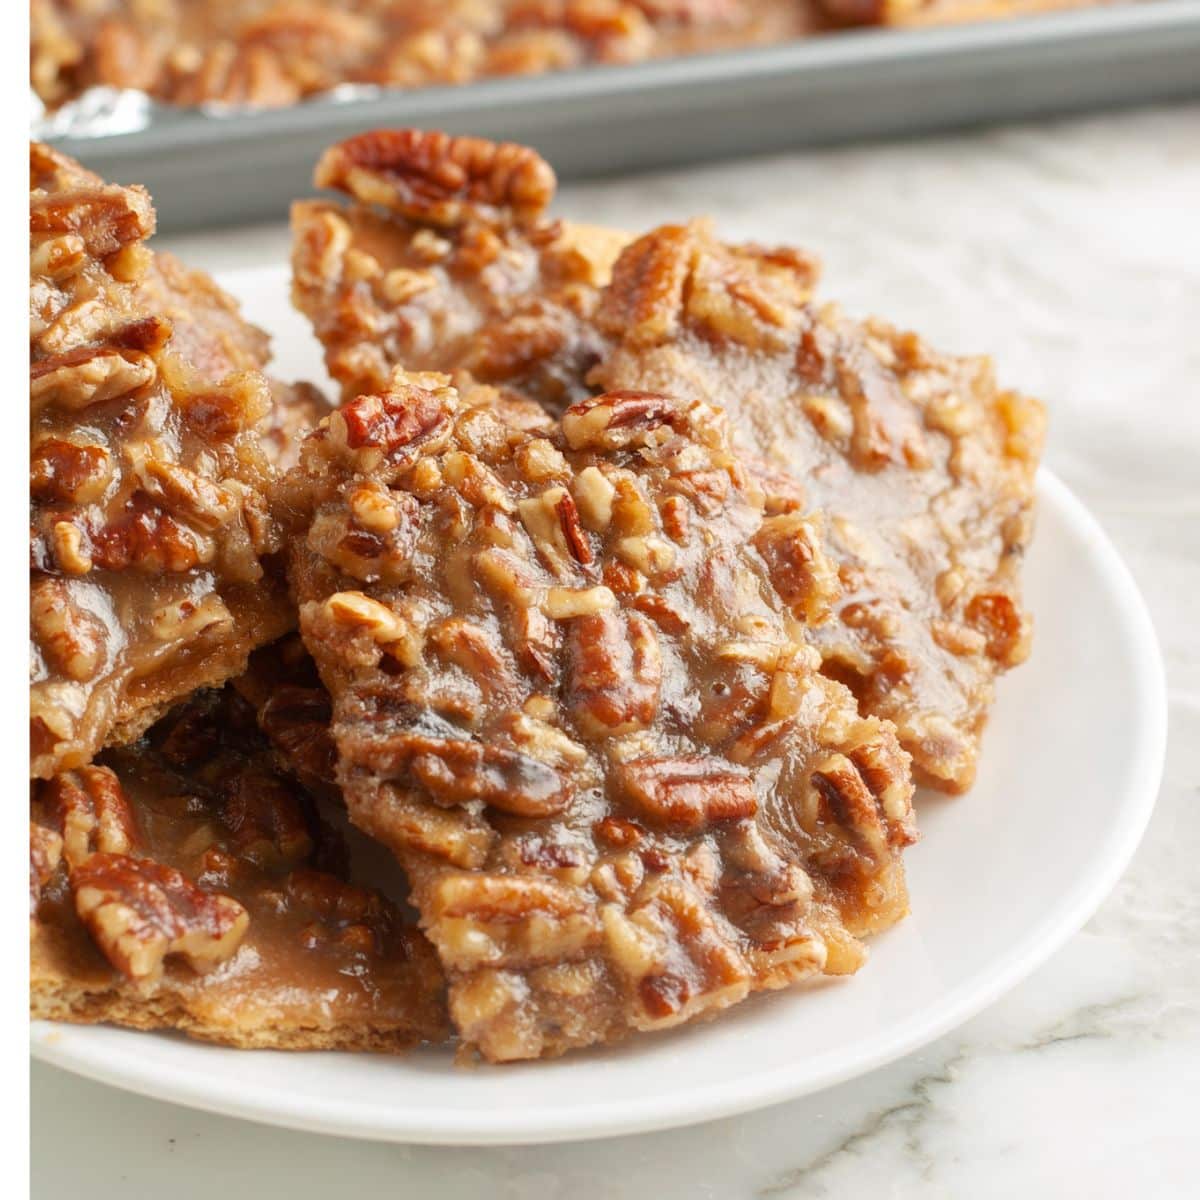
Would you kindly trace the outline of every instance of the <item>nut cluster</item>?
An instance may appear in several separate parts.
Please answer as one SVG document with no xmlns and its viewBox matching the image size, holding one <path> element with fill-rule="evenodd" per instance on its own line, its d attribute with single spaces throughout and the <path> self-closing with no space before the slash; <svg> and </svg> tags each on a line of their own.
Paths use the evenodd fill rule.
<svg viewBox="0 0 1200 1200">
<path fill-rule="evenodd" d="M 58 838 L 77 915 L 109 962 L 133 982 L 151 989 L 161 978 L 165 957 L 178 954 L 195 970 L 209 969 L 229 957 L 241 942 L 248 924 L 247 910 L 231 897 L 202 890 L 181 872 L 145 857 L 132 809 L 116 774 L 108 767 L 90 766 L 58 775 L 41 787 L 37 802 L 47 824 L 35 826 L 46 831 L 39 839 Z"/>
<path fill-rule="evenodd" d="M 341 841 L 319 818 L 307 794 L 277 769 L 249 706 L 231 690 L 201 694 L 155 725 L 146 741 L 105 754 L 105 762 L 62 773 L 34 788 L 31 828 L 31 906 L 35 937 L 44 932 L 70 937 L 76 924 L 120 976 L 141 995 L 172 995 L 193 1010 L 192 1018 L 213 1021 L 227 1003 L 232 1023 L 262 995 L 281 1012 L 301 1006 L 295 1019 L 320 1025 L 385 1018 L 402 1024 L 405 1040 L 441 1035 L 440 973 L 428 947 L 380 893 L 345 881 Z"/>
<path fill-rule="evenodd" d="M 732 454 L 723 418 L 715 409 L 644 391 L 603 394 L 571 405 L 553 427 L 509 425 L 492 389 L 477 386 L 460 397 L 443 376 L 397 374 L 388 392 L 348 402 L 310 435 L 289 484 L 291 505 L 312 515 L 291 563 L 304 636 L 332 693 L 340 781 L 353 820 L 395 850 L 408 870 L 425 929 L 451 976 L 451 1012 L 465 1040 L 493 1059 L 537 1056 L 628 1030 L 669 1026 L 803 976 L 854 969 L 863 953 L 855 935 L 901 916 L 906 904 L 898 851 L 912 839 L 908 761 L 888 726 L 858 715 L 851 693 L 822 676 L 800 630 L 832 600 L 818 523 L 769 517 L 762 490 Z"/>
<path fill-rule="evenodd" d="M 380 131 L 355 137 L 325 152 L 317 171 L 318 185 L 344 190 L 359 202 L 351 211 L 319 200 L 294 204 L 293 299 L 318 330 L 330 375 L 342 385 L 344 400 L 386 390 L 393 365 L 418 361 L 424 369 L 469 370 L 474 380 L 521 387 L 524 394 L 555 410 L 587 393 L 581 379 L 598 358 L 601 342 L 590 321 L 598 284 L 606 278 L 623 238 L 589 235 L 586 239 L 544 215 L 556 184 L 550 167 L 527 147 L 415 131 Z"/>
<path fill-rule="evenodd" d="M 133 738 L 170 702 L 239 668 L 251 646 L 287 628 L 281 588 L 264 581 L 263 560 L 281 545 L 264 493 L 272 472 L 257 429 L 272 407 L 269 384 L 259 370 L 267 352 L 263 334 L 240 320 L 233 302 L 204 277 L 148 250 L 144 243 L 155 223 L 149 199 L 142 190 L 108 185 L 44 146 L 31 148 L 30 269 L 32 748 L 36 776 L 84 764 L 109 740 Z"/>
<path fill-rule="evenodd" d="M 94 85 L 140 89 L 175 105 L 223 104 L 260 107 L 281 107 L 348 82 L 403 87 L 461 83 L 481 77 L 541 73 L 593 62 L 616 63 L 795 36 L 812 22 L 805 9 L 788 0 L 503 0 L 485 5 L 468 0 L 420 0 L 399 5 L 393 0 L 357 0 L 351 5 L 328 0 L 284 3 L 279 0 L 162 0 L 150 5 L 121 0 L 33 0 L 31 30 L 31 81 L 42 100 L 55 105 Z"/>
<path fill-rule="evenodd" d="M 987 361 L 941 356 L 916 337 L 874 320 L 856 323 L 813 298 L 819 271 L 811 256 L 785 248 L 722 244 L 706 222 L 660 228 L 639 239 L 548 220 L 545 187 L 536 187 L 537 205 L 486 182 L 492 161 L 519 162 L 522 179 L 541 180 L 541 173 L 513 149 L 421 139 L 421 181 L 438 180 L 443 191 L 427 209 L 397 198 L 395 180 L 411 170 L 413 136 L 396 133 L 353 140 L 327 153 L 323 181 L 348 193 L 354 205 L 299 205 L 294 215 L 297 301 L 312 320 L 347 399 L 384 388 L 391 368 L 460 370 L 559 413 L 597 393 L 657 392 L 726 411 L 737 451 L 763 489 L 769 521 L 757 543 L 789 605 L 808 597 L 806 640 L 819 651 L 823 672 L 851 688 L 864 711 L 893 721 L 923 783 L 962 792 L 971 781 L 996 674 L 1022 661 L 1029 649 L 1030 623 L 1020 604 L 1018 571 L 1032 528 L 1033 481 L 1045 422 L 1039 403 L 997 387 Z M 417 271 L 418 247 L 437 246 L 428 286 L 389 295 L 380 285 L 392 262 Z M 443 172 L 428 160 L 437 152 L 450 163 Z M 501 246 L 498 255 L 478 257 L 480 246 Z"/>
<path fill-rule="evenodd" d="M 766 505 L 783 529 L 805 523 L 805 509 L 823 513 L 825 560 L 818 563 L 793 541 L 797 578 L 817 570 L 828 583 L 832 621 L 810 612 L 811 642 L 821 652 L 825 672 L 851 686 L 864 710 L 893 720 L 921 778 L 948 791 L 964 791 L 974 777 L 978 743 L 998 672 L 1020 663 L 1028 653 L 1031 623 L 1019 604 L 1018 567 L 1032 531 L 1033 478 L 1045 423 L 1040 403 L 996 387 L 987 361 L 940 356 L 917 338 L 872 319 L 859 325 L 809 300 L 816 269 L 802 256 L 755 246 L 724 246 L 704 222 L 650 232 L 624 250 L 596 309 L 596 323 L 613 341 L 590 379 L 601 387 L 658 385 L 698 402 L 720 403 L 729 415 L 741 451 L 767 493 Z"/>
</svg>

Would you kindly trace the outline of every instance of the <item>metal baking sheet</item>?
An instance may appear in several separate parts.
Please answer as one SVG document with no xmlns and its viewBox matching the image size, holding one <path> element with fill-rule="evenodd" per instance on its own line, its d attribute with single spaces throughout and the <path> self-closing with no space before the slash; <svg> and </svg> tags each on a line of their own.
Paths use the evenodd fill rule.
<svg viewBox="0 0 1200 1200">
<path fill-rule="evenodd" d="M 113 180 L 144 183 L 152 190 L 162 230 L 285 217 L 289 200 L 311 193 L 311 168 L 325 145 L 366 128 L 409 125 L 518 141 L 538 147 L 562 177 L 603 174 L 863 138 L 888 136 L 1200 95 L 1200 0 L 1147 0 L 1138 3 L 943 28 L 843 32 L 769 47 L 638 64 L 479 82 L 457 87 L 381 92 L 366 98 L 317 99 L 288 109 L 228 115 L 154 108 L 145 127 L 101 136 L 55 138 L 56 144 Z"/>
</svg>

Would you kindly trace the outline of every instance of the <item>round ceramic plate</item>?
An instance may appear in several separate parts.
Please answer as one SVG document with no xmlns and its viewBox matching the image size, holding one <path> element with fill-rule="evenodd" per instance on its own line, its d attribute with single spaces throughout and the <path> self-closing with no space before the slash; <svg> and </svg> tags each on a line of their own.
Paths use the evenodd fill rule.
<svg viewBox="0 0 1200 1200">
<path fill-rule="evenodd" d="M 1166 729 L 1164 677 L 1153 629 L 1134 583 L 1100 528 L 1063 484 L 1044 471 L 1040 479 L 1038 532 L 1027 562 L 1024 588 L 1037 625 L 1031 661 L 1001 681 L 975 788 L 961 799 L 921 795 L 918 812 L 923 839 L 907 856 L 913 916 L 873 942 L 870 960 L 856 977 L 803 990 L 753 998 L 714 1022 L 550 1062 L 469 1070 L 454 1067 L 449 1051 L 432 1049 L 397 1058 L 364 1055 L 231 1051 L 171 1036 L 36 1022 L 31 1036 L 34 1053 L 51 1063 L 136 1092 L 228 1114 L 333 1134 L 427 1143 L 529 1143 L 633 1133 L 703 1121 L 779 1102 L 848 1079 L 917 1048 L 972 1016 L 1047 959 L 1095 910 L 1129 862 L 1148 819 L 1160 782 Z M 283 273 L 246 273 L 223 280 L 276 335 L 279 375 L 313 374 L 312 342 L 287 310 Z"/>
</svg>

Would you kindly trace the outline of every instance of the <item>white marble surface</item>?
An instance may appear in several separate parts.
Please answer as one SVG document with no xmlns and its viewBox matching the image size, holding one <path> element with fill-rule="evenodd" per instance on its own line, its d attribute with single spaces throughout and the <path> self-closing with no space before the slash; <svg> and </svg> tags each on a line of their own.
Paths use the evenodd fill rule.
<svg viewBox="0 0 1200 1200">
<path fill-rule="evenodd" d="M 566 188 L 559 207 L 565 215 L 634 227 L 709 211 L 729 236 L 804 243 L 822 253 L 827 290 L 854 311 L 875 311 L 918 328 L 948 348 L 994 352 L 1002 377 L 1047 398 L 1053 416 L 1048 462 L 1088 503 L 1124 553 L 1150 604 L 1168 665 L 1172 733 L 1165 779 L 1154 820 L 1132 867 L 1099 913 L 1052 962 L 981 1017 L 907 1059 L 833 1090 L 760 1113 L 676 1132 L 579 1145 L 474 1151 L 373 1145 L 284 1132 L 146 1101 L 33 1065 L 33 1195 L 39 1200 L 167 1195 L 180 1200 L 224 1194 L 313 1198 L 341 1194 L 497 1200 L 883 1196 L 889 1200 L 1183 1197 L 1200 1194 L 1200 888 L 1200 260 L 1200 107 L 1108 116 L 908 144 L 837 150 Z M 272 261 L 287 250 L 283 229 L 273 227 L 175 239 L 172 247 L 210 269 Z"/>
</svg>

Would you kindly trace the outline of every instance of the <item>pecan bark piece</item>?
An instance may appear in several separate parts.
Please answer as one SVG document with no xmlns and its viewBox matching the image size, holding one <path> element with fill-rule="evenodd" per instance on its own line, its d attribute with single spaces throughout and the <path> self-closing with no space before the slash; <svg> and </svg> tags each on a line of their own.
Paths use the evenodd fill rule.
<svg viewBox="0 0 1200 1200">
<path fill-rule="evenodd" d="M 372 513 L 402 506 L 411 538 L 408 571 L 366 578 L 312 535 L 294 540 L 288 573 L 301 608 L 301 634 L 330 692 L 339 781 L 352 820 L 395 852 L 410 877 L 423 926 L 449 975 L 451 1014 L 469 1046 L 493 1060 L 534 1057 L 709 1015 L 757 990 L 856 968 L 864 955 L 858 936 L 884 927 L 907 911 L 899 851 L 914 838 L 907 760 L 886 726 L 859 718 L 852 693 L 819 674 L 820 657 L 802 638 L 808 605 L 795 580 L 822 555 L 820 526 L 768 514 L 762 489 L 734 454 L 718 411 L 664 395 L 601 395 L 567 409 L 583 425 L 527 427 L 507 420 L 490 389 L 398 373 L 387 395 L 350 401 L 349 410 L 403 411 L 417 389 L 443 406 L 401 450 L 364 462 L 357 447 L 331 435 L 337 416 L 309 438 L 286 485 L 290 505 L 314 530 L 338 527 L 370 491 Z M 808 559 L 777 548 L 791 536 L 803 537 Z M 786 596 L 774 584 L 782 563 L 792 568 Z M 825 783 L 846 785 L 833 802 L 818 789 Z"/>
<path fill-rule="evenodd" d="M 268 497 L 275 475 L 260 428 L 272 414 L 272 386 L 260 370 L 268 359 L 265 335 L 242 320 L 234 302 L 208 279 L 144 245 L 154 228 L 153 206 L 143 189 L 111 186 L 48 147 L 30 145 L 31 653 L 31 773 L 40 778 L 87 763 L 105 745 L 134 739 L 165 709 L 200 686 L 218 683 L 242 667 L 251 648 L 284 632 L 292 620 L 282 582 L 270 560 L 283 543 Z"/>
<path fill-rule="evenodd" d="M 230 688 L 197 695 L 132 746 L 106 752 L 105 762 L 37 785 L 31 806 L 31 973 L 34 1012 L 62 1019 L 109 1020 L 138 1027 L 173 1026 L 200 1037 L 240 1045 L 401 1049 L 420 1039 L 442 1037 L 445 1023 L 441 976 L 430 946 L 385 895 L 354 881 L 344 844 L 319 815 L 318 802 L 281 771 L 248 703 Z M 284 646 L 271 651 L 296 681 L 313 678 Z M 73 845 L 66 871 L 55 869 L 63 841 L 51 826 L 62 822 Z M 210 970 L 237 953 L 233 969 Z M 113 967 L 100 967 L 96 949 Z"/>
<path fill-rule="evenodd" d="M 1017 573 L 1032 527 L 1033 479 L 1045 422 L 1038 402 L 998 388 L 985 360 L 940 355 L 917 337 L 875 320 L 854 322 L 812 297 L 818 268 L 810 255 L 786 248 L 723 244 L 705 222 L 662 228 L 632 242 L 619 234 L 539 221 L 519 227 L 509 211 L 463 201 L 462 224 L 437 228 L 396 212 L 372 222 L 360 208 L 312 211 L 312 228 L 334 221 L 345 242 L 328 265 L 297 251 L 310 273 L 300 288 L 339 379 L 378 390 L 392 366 L 470 370 L 565 413 L 563 429 L 574 443 L 671 439 L 673 429 L 656 396 L 719 405 L 730 413 L 741 457 L 751 464 L 777 528 L 759 547 L 806 624 L 831 676 L 853 687 L 866 712 L 894 720 L 923 780 L 950 792 L 970 786 L 995 676 L 1027 655 L 1031 624 L 1020 608 Z M 357 248 L 384 244 L 407 261 L 434 236 L 433 286 L 394 309 L 349 282 L 345 268 Z M 636 592 L 645 576 L 676 569 L 669 552 L 630 530 L 620 563 L 605 561 L 602 581 L 617 595 Z M 576 479 L 569 490 L 588 535 L 605 531 L 626 500 L 609 475 Z M 721 472 L 679 472 L 671 487 L 703 513 L 723 503 Z M 681 537 L 682 508 L 664 512 L 665 543 Z M 541 540 L 566 559 L 567 530 Z M 820 547 L 807 538 L 806 524 L 821 516 Z M 484 244 L 504 249 L 485 259 L 476 252 Z M 305 213 L 298 213 L 298 235 L 311 227 Z"/>
<path fill-rule="evenodd" d="M 812 270 L 758 246 L 725 246 L 701 223 L 655 231 L 626 248 L 600 298 L 595 319 L 614 341 L 590 379 L 610 389 L 645 386 L 645 379 L 694 399 L 717 400 L 728 410 L 774 514 L 757 540 L 780 588 L 808 623 L 829 675 L 851 685 L 865 711 L 894 720 L 923 780 L 952 792 L 969 786 L 995 674 L 1027 653 L 1029 629 L 1015 598 L 1020 549 L 1029 538 L 1034 466 L 1044 421 L 1039 404 L 997 389 L 986 362 L 939 355 L 915 337 L 873 320 L 857 324 L 811 302 Z M 807 542 L 807 510 L 824 516 L 819 556 Z"/>
<path fill-rule="evenodd" d="M 30 80 L 46 105 L 58 105 L 95 86 L 139 90 L 174 106 L 286 107 L 346 83 L 405 88 L 457 84 L 484 77 L 540 73 L 588 63 L 617 63 L 787 40 L 814 28 L 814 14 L 793 4 L 729 0 L 511 0 L 486 4 L 360 3 L 349 9 L 339 0 L 307 0 L 302 4 L 264 4 L 262 0 L 190 0 L 186 3 L 97 3 L 93 0 L 33 0 L 30 31 Z M 864 0 L 859 19 L 883 20 L 881 3 L 867 13 Z"/>
<path fill-rule="evenodd" d="M 293 207 L 295 300 L 319 329 L 330 373 L 343 387 L 343 399 L 386 392 L 392 366 L 418 356 L 427 369 L 466 369 L 475 380 L 504 387 L 498 403 L 510 403 L 510 388 L 561 407 L 581 392 L 572 375 L 582 375 L 598 356 L 598 343 L 586 334 L 587 284 L 603 275 L 619 244 L 585 240 L 545 218 L 542 209 L 553 191 L 553 172 L 539 157 L 525 149 L 413 131 L 366 134 L 327 152 L 318 171 L 319 184 L 338 187 L 356 202 L 350 210 L 320 201 Z M 571 371 L 542 372 L 541 363 L 559 353 L 572 359 Z M 544 283 L 536 296 L 523 297 L 533 279 Z"/>
</svg>

